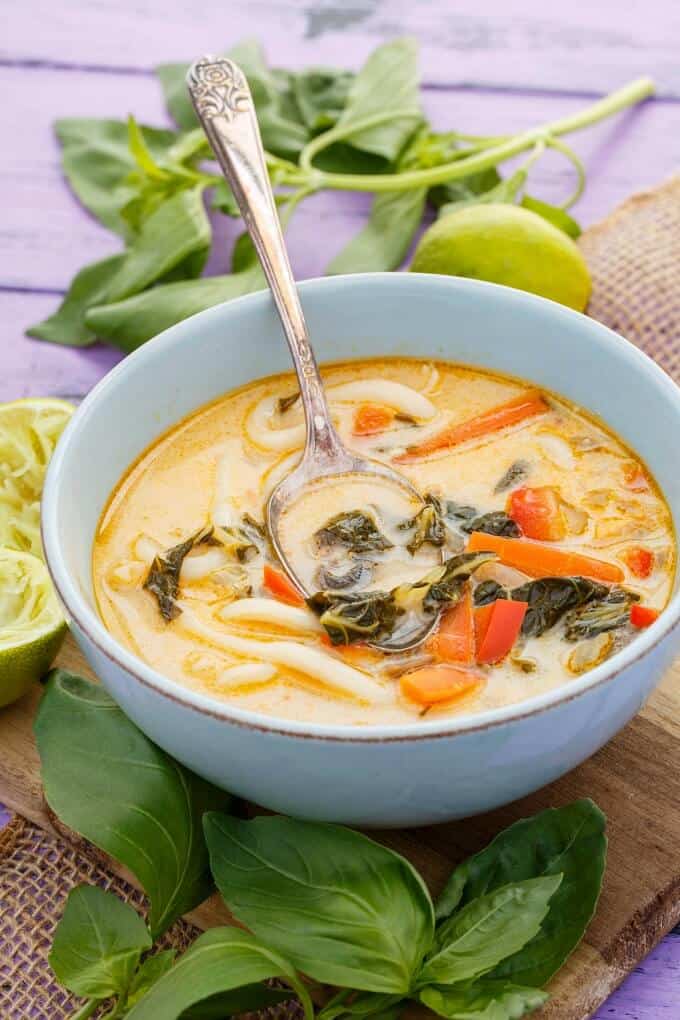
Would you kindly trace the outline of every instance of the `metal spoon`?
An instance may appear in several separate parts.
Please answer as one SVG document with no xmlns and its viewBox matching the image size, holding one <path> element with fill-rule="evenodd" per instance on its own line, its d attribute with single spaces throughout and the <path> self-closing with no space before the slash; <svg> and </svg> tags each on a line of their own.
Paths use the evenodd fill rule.
<svg viewBox="0 0 680 1020">
<path fill-rule="evenodd" d="M 398 487 L 410 500 L 422 502 L 422 497 L 406 478 L 384 464 L 358 457 L 345 448 L 332 422 L 323 384 L 312 348 L 285 246 L 269 178 L 252 96 L 244 72 L 229 59 L 206 56 L 195 62 L 187 74 L 187 85 L 190 97 L 216 157 L 230 185 L 259 257 L 282 323 L 298 379 L 306 426 L 305 446 L 299 464 L 271 491 L 266 510 L 267 524 L 274 549 L 289 578 L 304 595 L 309 594 L 286 556 L 280 540 L 280 523 L 283 515 L 299 497 L 304 489 L 324 479 L 343 477 L 354 479 L 360 476 Z M 391 638 L 374 646 L 391 651 L 402 651 L 421 644 L 439 619 L 435 615 L 430 623 L 415 635 L 411 632 L 400 643 Z"/>
</svg>

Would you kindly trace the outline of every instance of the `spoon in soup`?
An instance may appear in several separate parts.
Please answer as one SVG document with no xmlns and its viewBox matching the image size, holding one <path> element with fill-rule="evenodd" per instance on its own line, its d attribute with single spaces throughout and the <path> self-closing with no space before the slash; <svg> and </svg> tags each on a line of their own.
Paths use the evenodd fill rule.
<svg viewBox="0 0 680 1020">
<path fill-rule="evenodd" d="M 219 164 L 229 183 L 258 255 L 281 321 L 297 375 L 306 428 L 305 444 L 299 464 L 277 484 L 271 493 L 266 508 L 267 524 L 273 547 L 288 577 L 304 596 L 310 594 L 286 552 L 281 537 L 281 523 L 304 493 L 329 481 L 349 483 L 361 480 L 391 488 L 417 508 L 422 506 L 422 497 L 411 483 L 400 474 L 382 463 L 358 457 L 345 447 L 334 426 L 289 262 L 272 191 L 252 96 L 244 72 L 231 60 L 206 56 L 192 64 L 187 76 L 187 86 L 194 108 Z M 439 619 L 436 613 L 420 629 L 373 643 L 375 647 L 388 651 L 404 651 L 422 644 Z"/>
</svg>

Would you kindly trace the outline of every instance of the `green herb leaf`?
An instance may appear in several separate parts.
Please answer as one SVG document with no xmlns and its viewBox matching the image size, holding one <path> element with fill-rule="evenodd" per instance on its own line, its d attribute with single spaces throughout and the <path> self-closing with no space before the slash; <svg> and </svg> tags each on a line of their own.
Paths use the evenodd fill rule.
<svg viewBox="0 0 680 1020">
<path fill-rule="evenodd" d="M 557 971 L 580 941 L 594 912 L 600 892 L 606 854 L 605 817 L 591 800 L 580 800 L 559 809 L 549 809 L 531 818 L 519 821 L 498 835 L 486 848 L 464 862 L 454 871 L 437 903 L 436 914 L 440 921 L 449 917 L 454 910 L 503 885 L 545 875 L 563 874 L 563 881 L 553 898 L 539 934 L 518 953 L 506 960 L 495 969 L 493 976 L 507 978 L 522 984 L 541 986 Z"/>
<path fill-rule="evenodd" d="M 488 169 L 431 189 L 428 194 L 428 199 L 436 208 L 470 200 L 489 192 L 500 184 L 502 180 L 496 168 L 492 167 Z M 442 156 L 435 160 L 435 165 L 445 161 L 443 152 Z"/>
<path fill-rule="evenodd" d="M 515 204 L 519 193 L 527 178 L 528 170 L 520 168 L 508 178 L 500 180 L 498 184 L 488 190 L 478 193 L 465 195 L 460 198 L 443 205 L 438 212 L 440 217 L 452 214 L 465 207 L 476 204 L 496 203 Z"/>
<path fill-rule="evenodd" d="M 151 947 L 151 938 L 143 920 L 131 906 L 123 902 L 114 894 L 93 886 L 79 885 L 69 893 L 64 912 L 58 924 L 49 956 L 50 965 L 61 984 L 77 995 L 85 997 L 102 998 L 125 994 L 143 951 Z"/>
<path fill-rule="evenodd" d="M 438 547 L 444 546 L 446 539 L 446 527 L 441 512 L 441 506 L 440 501 L 426 493 L 424 506 L 415 516 L 399 525 L 399 530 L 413 530 L 414 534 L 406 547 L 412 556 L 426 543 Z"/>
<path fill-rule="evenodd" d="M 612 588 L 607 590 L 605 586 L 599 585 L 600 597 L 594 597 L 570 612 L 565 619 L 565 638 L 570 641 L 576 641 L 585 638 L 591 638 L 603 633 L 623 627 L 630 623 L 630 608 L 632 604 L 639 601 L 640 597 L 637 593 L 621 588 Z"/>
<path fill-rule="evenodd" d="M 319 617 L 319 621 L 325 629 L 333 645 L 346 645 L 358 640 L 377 640 L 392 635 L 398 616 L 403 612 L 396 606 L 392 593 L 376 591 L 349 593 L 343 593 L 336 591 L 321 591 L 306 599 L 307 604 Z"/>
<path fill-rule="evenodd" d="M 245 822 L 213 813 L 204 822 L 213 873 L 221 894 L 232 913 L 267 944 L 285 954 L 299 970 L 319 981 L 360 990 L 406 994 L 434 933 L 431 900 L 422 879 L 406 860 L 358 833 L 338 826 L 299 821 L 283 817 L 260 817 Z"/>
<path fill-rule="evenodd" d="M 538 199 L 529 195 L 525 194 L 522 199 L 520 204 L 526 208 L 538 214 L 562 230 L 569 236 L 575 239 L 579 237 L 582 231 L 580 225 L 563 209 Z"/>
<path fill-rule="evenodd" d="M 290 964 L 276 953 L 262 945 L 251 934 L 232 927 L 218 927 L 203 933 L 165 976 L 161 978 L 127 1015 L 128 1020 L 176 1020 L 197 1005 L 208 1000 L 207 1008 L 212 1007 L 209 998 L 239 989 L 231 999 L 221 1001 L 221 1017 L 252 1008 L 254 984 L 275 977 L 285 978 L 304 1000 L 309 1003 L 308 996 Z M 195 1017 L 210 1015 L 194 1012 L 187 1015 Z"/>
<path fill-rule="evenodd" d="M 175 961 L 176 953 L 175 949 L 167 949 L 146 958 L 140 965 L 135 973 L 129 986 L 125 1001 L 125 1008 L 129 1009 L 144 996 L 161 977 L 170 970 Z"/>
<path fill-rule="evenodd" d="M 553 626 L 569 611 L 595 600 L 601 600 L 610 593 L 607 586 L 583 577 L 547 577 L 530 581 L 512 590 L 510 596 L 513 600 L 528 602 L 528 607 L 522 626 L 522 634 L 527 637 L 532 636 L 540 636 Z"/>
<path fill-rule="evenodd" d="M 515 985 L 505 981 L 496 981 L 483 978 L 466 987 L 429 987 L 422 990 L 419 995 L 420 1000 L 430 1009 L 449 1020 L 517 1020 L 544 1004 L 549 998 L 548 994 L 540 989 Z"/>
<path fill-rule="evenodd" d="M 211 201 L 212 208 L 223 213 L 233 218 L 240 218 L 240 210 L 231 190 L 226 180 L 220 180 L 214 187 L 212 194 Z"/>
<path fill-rule="evenodd" d="M 221 1020 L 236 1015 L 258 1013 L 294 999 L 294 993 L 290 990 L 280 990 L 261 983 L 253 983 L 233 990 L 212 995 L 181 1013 L 181 1020 Z"/>
<path fill-rule="evenodd" d="M 41 772 L 47 803 L 63 822 L 132 871 L 151 900 L 150 927 L 153 936 L 165 930 L 174 919 L 201 903 L 212 890 L 207 853 L 200 826 L 204 811 L 225 805 L 228 796 L 181 767 L 138 730 L 100 686 L 59 669 L 51 671 L 34 727 L 41 764 Z"/>
<path fill-rule="evenodd" d="M 237 274 L 210 277 L 161 285 L 125 300 L 92 308 L 87 314 L 86 322 L 97 336 L 110 342 L 127 352 L 134 350 L 146 341 L 178 322 L 208 308 L 244 294 L 263 289 L 266 285 L 261 268 L 259 264 Z"/>
<path fill-rule="evenodd" d="M 337 121 L 348 99 L 349 92 L 355 76 L 350 72 L 332 69 L 312 69 L 295 75 L 292 81 L 293 93 L 303 120 L 310 130 L 316 132 L 332 127 Z"/>
<path fill-rule="evenodd" d="M 435 939 L 436 949 L 425 962 L 418 979 L 419 985 L 436 984 L 451 984 L 475 978 L 490 971 L 503 960 L 514 955 L 536 936 L 547 913 L 549 901 L 560 885 L 563 876 L 557 874 L 508 884 L 473 899 L 438 927 Z"/>
<path fill-rule="evenodd" d="M 382 533 L 371 516 L 359 510 L 354 510 L 341 513 L 328 520 L 323 526 L 314 533 L 314 538 L 320 547 L 339 545 L 347 548 L 351 553 L 358 554 L 371 551 L 382 551 L 392 548 L 392 544 Z"/>
<path fill-rule="evenodd" d="M 124 237 L 129 235 L 129 230 L 121 215 L 121 209 L 135 196 L 135 188 L 128 181 L 129 173 L 135 169 L 135 161 L 129 147 L 128 125 L 125 121 L 73 118 L 57 120 L 55 127 L 58 138 L 62 146 L 62 161 L 64 172 L 73 190 L 83 205 L 108 228 Z M 141 137 L 151 158 L 155 161 L 160 161 L 177 139 L 177 134 L 171 131 L 138 125 Z"/>
<path fill-rule="evenodd" d="M 414 132 L 422 115 L 420 106 L 417 63 L 417 42 L 407 37 L 384 44 L 373 51 L 351 85 L 346 105 L 335 127 L 350 127 L 356 124 L 358 129 L 346 139 L 352 146 L 381 156 L 391 162 L 395 160 L 408 139 Z M 383 114 L 392 114 L 394 119 L 369 127 L 361 128 L 361 122 Z"/>
<path fill-rule="evenodd" d="M 179 593 L 179 577 L 184 560 L 194 547 L 201 544 L 214 544 L 213 539 L 214 527 L 206 526 L 187 539 L 154 557 L 143 586 L 147 590 L 156 598 L 161 615 L 168 623 L 180 615 L 181 611 L 177 604 L 177 597 Z"/>
<path fill-rule="evenodd" d="M 126 257 L 124 252 L 84 267 L 79 271 L 72 281 L 68 291 L 56 312 L 41 322 L 27 329 L 27 335 L 50 342 L 81 347 L 88 346 L 96 341 L 96 332 L 86 325 L 85 318 L 88 309 L 107 299 L 112 279 L 116 277 Z"/>
<path fill-rule="evenodd" d="M 329 264 L 325 272 L 329 275 L 392 270 L 400 266 L 407 254 L 411 243 L 421 222 L 425 205 L 426 189 L 413 189 L 408 191 L 382 193 L 375 197 L 367 224 Z"/>
<path fill-rule="evenodd" d="M 347 990 L 342 990 L 330 1000 L 317 1014 L 316 1020 L 336 1020 L 341 1017 L 351 1017 L 360 1018 L 378 1016 L 384 1019 L 397 1006 L 404 1007 L 406 1004 L 402 996 L 383 993 L 363 992 L 349 994 Z"/>
</svg>

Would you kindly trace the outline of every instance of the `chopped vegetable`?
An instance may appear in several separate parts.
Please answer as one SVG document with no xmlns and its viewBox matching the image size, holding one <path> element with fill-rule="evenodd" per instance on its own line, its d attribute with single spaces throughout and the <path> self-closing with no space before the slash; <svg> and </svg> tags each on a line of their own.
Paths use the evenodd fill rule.
<svg viewBox="0 0 680 1020">
<path fill-rule="evenodd" d="M 215 526 L 214 531 L 215 544 L 220 544 L 228 554 L 233 555 L 241 564 L 259 553 L 259 547 L 246 529 L 242 527 L 234 526 L 225 527 Z"/>
<path fill-rule="evenodd" d="M 475 670 L 452 666 L 435 665 L 425 666 L 403 675 L 400 680 L 401 691 L 404 696 L 420 705 L 427 706 L 460 698 L 478 690 L 484 679 Z"/>
<path fill-rule="evenodd" d="M 395 415 L 391 409 L 381 405 L 373 404 L 362 404 L 355 413 L 352 430 L 353 435 L 362 436 L 378 434 L 388 429 L 393 422 Z"/>
<path fill-rule="evenodd" d="M 439 548 L 446 542 L 446 527 L 441 515 L 439 502 L 428 494 L 425 498 L 425 504 L 415 516 L 399 525 L 399 530 L 414 530 L 414 535 L 406 547 L 412 556 L 425 542 Z"/>
<path fill-rule="evenodd" d="M 630 623 L 637 628 L 646 628 L 656 621 L 660 615 L 660 611 L 650 607 L 643 606 L 635 604 L 630 607 Z"/>
<path fill-rule="evenodd" d="M 181 611 L 176 602 L 179 591 L 179 578 L 183 562 L 190 551 L 199 544 L 215 544 L 214 530 L 210 525 L 201 529 L 188 539 L 161 553 L 154 557 L 143 587 L 154 595 L 157 601 L 162 616 L 168 623 L 180 615 Z"/>
<path fill-rule="evenodd" d="M 351 593 L 327 592 L 318 592 L 306 600 L 310 608 L 319 615 L 319 619 L 326 631 L 333 645 L 347 645 L 354 641 L 371 639 L 375 641 L 392 635 L 397 619 L 404 611 L 396 605 L 392 593 L 374 591 Z"/>
<path fill-rule="evenodd" d="M 467 664 L 472 664 L 475 660 L 475 634 L 473 609 L 470 585 L 468 584 L 459 602 L 448 609 L 442 615 L 437 633 L 431 640 L 429 647 L 438 658 L 446 662 L 455 662 Z"/>
<path fill-rule="evenodd" d="M 265 564 L 263 570 L 263 585 L 273 596 L 281 601 L 291 605 L 300 606 L 304 605 L 304 598 L 298 590 L 283 572 L 275 568 L 268 564 Z"/>
<path fill-rule="evenodd" d="M 578 553 L 541 544 L 532 540 L 506 538 L 473 532 L 467 544 L 467 551 L 474 552 L 485 550 L 497 553 L 502 563 L 516 568 L 533 577 L 579 575 L 610 583 L 617 583 L 624 579 L 623 571 L 616 565 Z"/>
<path fill-rule="evenodd" d="M 393 548 L 392 544 L 380 531 L 371 517 L 363 511 L 355 510 L 342 513 L 330 519 L 314 536 L 321 547 L 333 545 L 341 545 L 356 554 L 372 551 L 381 551 Z"/>
<path fill-rule="evenodd" d="M 566 537 L 566 526 L 562 512 L 558 493 L 551 485 L 541 487 L 523 487 L 515 490 L 508 496 L 507 507 L 508 514 L 517 522 L 526 537 L 546 541 L 559 541 Z"/>
<path fill-rule="evenodd" d="M 488 664 L 498 662 L 508 655 L 519 635 L 528 606 L 526 602 L 503 599 L 475 609 L 476 657 L 478 664 Z"/>
<path fill-rule="evenodd" d="M 571 641 L 587 638 L 625 626 L 630 620 L 630 606 L 639 600 L 639 594 L 620 588 L 612 588 L 603 598 L 590 602 L 568 614 L 565 621 L 565 637 Z"/>
<path fill-rule="evenodd" d="M 641 546 L 636 546 L 627 549 L 623 557 L 624 561 L 635 577 L 642 579 L 648 578 L 651 574 L 654 568 L 655 558 L 654 552 Z"/>
<path fill-rule="evenodd" d="M 469 534 L 475 531 L 498 536 L 513 538 L 520 537 L 522 533 L 517 523 L 507 514 L 502 511 L 492 511 L 460 525 L 461 530 Z"/>
<path fill-rule="evenodd" d="M 548 577 L 531 581 L 514 589 L 509 594 L 510 598 L 528 602 L 528 608 L 522 627 L 522 634 L 526 637 L 538 637 L 555 625 L 567 612 L 596 599 L 604 599 L 610 590 L 604 585 L 583 577 Z"/>
<path fill-rule="evenodd" d="M 499 480 L 494 489 L 495 494 L 501 493 L 526 480 L 530 473 L 531 468 L 528 461 L 520 459 L 512 463 L 510 466 Z"/>
<path fill-rule="evenodd" d="M 508 590 L 495 580 L 489 579 L 477 585 L 474 590 L 474 606 L 481 606 L 487 605 L 499 599 L 505 599 L 509 597 Z"/>
<path fill-rule="evenodd" d="M 549 407 L 539 391 L 528 391 L 515 398 L 465 422 L 451 425 L 417 445 L 410 447 L 403 453 L 394 459 L 396 463 L 405 463 L 425 457 L 432 453 L 451 448 L 465 442 L 483 437 L 547 411 Z"/>
<path fill-rule="evenodd" d="M 491 553 L 477 553 L 465 552 L 451 557 L 443 564 L 432 569 L 419 582 L 398 586 L 392 593 L 397 604 L 407 610 L 420 609 L 426 613 L 436 612 L 445 604 L 458 601 L 462 592 L 464 584 L 481 565 L 496 557 Z"/>
</svg>

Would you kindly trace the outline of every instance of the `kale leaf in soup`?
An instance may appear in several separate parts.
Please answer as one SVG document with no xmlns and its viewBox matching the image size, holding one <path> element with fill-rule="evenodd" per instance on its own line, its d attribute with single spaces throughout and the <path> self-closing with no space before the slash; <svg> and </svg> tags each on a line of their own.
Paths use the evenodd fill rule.
<svg viewBox="0 0 680 1020">
<path fill-rule="evenodd" d="M 181 611 L 176 602 L 179 591 L 179 577 L 184 560 L 194 547 L 201 544 L 217 544 L 214 538 L 214 527 L 206 526 L 184 541 L 155 556 L 144 583 L 144 588 L 155 596 L 162 616 L 168 623 L 180 615 Z"/>
<path fill-rule="evenodd" d="M 366 512 L 359 510 L 354 510 L 339 514 L 331 519 L 314 534 L 319 547 L 338 545 L 344 546 L 350 553 L 358 554 L 375 551 L 382 551 L 390 549 L 394 546 L 379 529 L 371 516 Z"/>
<path fill-rule="evenodd" d="M 399 530 L 408 531 L 413 530 L 414 534 L 406 546 L 407 550 L 413 555 L 426 543 L 438 548 L 446 543 L 446 528 L 438 503 L 431 494 L 427 494 L 423 506 L 414 517 L 400 524 Z"/>
<path fill-rule="evenodd" d="M 528 607 L 522 626 L 522 635 L 526 637 L 539 637 L 553 626 L 569 611 L 596 600 L 605 598 L 609 590 L 607 586 L 583 577 L 548 577 L 533 580 L 512 590 L 511 596 L 514 600 L 528 602 Z"/>
<path fill-rule="evenodd" d="M 629 625 L 631 604 L 639 601 L 640 596 L 631 591 L 616 587 L 609 590 L 601 597 L 569 613 L 565 622 L 565 637 L 570 641 L 594 637 L 600 634 L 624 627 Z"/>
<path fill-rule="evenodd" d="M 320 622 L 325 629 L 333 645 L 346 645 L 356 641 L 377 640 L 388 637 L 393 633 L 398 618 L 405 611 L 397 605 L 392 593 L 375 591 L 351 593 L 329 592 L 317 592 L 306 601 L 309 607 L 318 614 Z"/>
<path fill-rule="evenodd" d="M 513 462 L 496 484 L 494 488 L 494 494 L 500 494 L 527 480 L 531 471 L 531 464 L 526 460 L 520 459 Z"/>
</svg>

